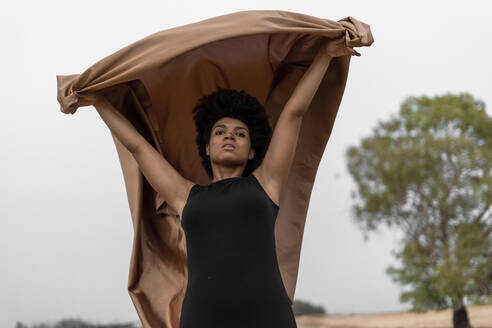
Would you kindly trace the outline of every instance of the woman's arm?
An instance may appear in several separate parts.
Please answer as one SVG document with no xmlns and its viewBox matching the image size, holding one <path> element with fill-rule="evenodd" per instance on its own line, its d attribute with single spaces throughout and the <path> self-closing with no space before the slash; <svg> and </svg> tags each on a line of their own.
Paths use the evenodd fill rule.
<svg viewBox="0 0 492 328">
<path fill-rule="evenodd" d="M 125 116 L 120 113 L 107 99 L 101 96 L 97 98 L 96 102 L 94 106 L 101 117 L 111 131 L 124 146 L 133 154 L 139 145 L 147 141 L 143 138 Z"/>
<path fill-rule="evenodd" d="M 299 81 L 291 96 L 284 106 L 282 113 L 286 113 L 300 117 L 306 112 L 321 82 L 332 59 L 331 57 L 327 55 L 324 51 L 320 50 L 317 54 L 309 67 Z"/>
<path fill-rule="evenodd" d="M 359 53 L 350 47 L 345 47 L 345 34 L 340 38 L 332 40 L 321 46 L 317 54 L 311 64 L 298 83 L 291 96 L 285 105 L 282 113 L 285 112 L 299 116 L 301 116 L 306 112 L 310 105 L 314 96 L 317 91 L 322 79 L 326 73 L 326 71 L 333 57 L 348 55 L 355 55 L 360 56 Z"/>
<path fill-rule="evenodd" d="M 333 40 L 322 46 L 311 64 L 298 83 L 291 96 L 285 105 L 278 119 L 267 151 L 261 164 L 255 171 L 256 175 L 266 190 L 272 200 L 278 204 L 280 196 L 280 192 L 287 178 L 294 157 L 303 115 L 307 111 L 332 59 L 337 56 L 348 55 L 361 55 L 351 48 L 345 46 L 345 35 L 341 38 Z"/>
<path fill-rule="evenodd" d="M 189 192 L 194 183 L 184 178 L 135 128 L 128 119 L 112 106 L 103 96 L 96 101 L 95 106 L 99 114 L 111 131 L 116 137 L 131 153 L 138 164 L 139 168 L 153 188 L 160 193 L 169 205 L 177 211 L 180 217 Z"/>
</svg>

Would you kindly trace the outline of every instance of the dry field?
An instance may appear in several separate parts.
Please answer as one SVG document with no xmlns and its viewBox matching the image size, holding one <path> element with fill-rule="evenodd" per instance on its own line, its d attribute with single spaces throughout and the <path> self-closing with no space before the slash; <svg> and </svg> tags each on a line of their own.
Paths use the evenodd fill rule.
<svg viewBox="0 0 492 328">
<path fill-rule="evenodd" d="M 406 312 L 398 312 L 344 316 L 316 316 L 308 315 L 295 317 L 299 328 L 452 328 L 452 311 L 450 309 L 441 311 L 429 311 L 421 314 Z M 492 305 L 484 306 L 472 306 L 467 308 L 470 321 L 473 328 L 492 328 Z"/>
</svg>

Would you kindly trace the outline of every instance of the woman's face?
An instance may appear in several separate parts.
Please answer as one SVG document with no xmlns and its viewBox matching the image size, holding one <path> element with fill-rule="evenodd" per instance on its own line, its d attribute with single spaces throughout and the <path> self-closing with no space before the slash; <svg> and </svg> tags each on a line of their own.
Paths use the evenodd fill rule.
<svg viewBox="0 0 492 328">
<path fill-rule="evenodd" d="M 246 166 L 248 159 L 252 159 L 254 156 L 254 151 L 251 147 L 249 130 L 246 124 L 237 119 L 229 117 L 223 117 L 216 122 L 212 128 L 210 138 L 209 144 L 206 145 L 206 152 L 209 156 L 213 164 L 217 164 L 223 166 Z M 224 146 L 229 143 L 232 146 Z"/>
</svg>

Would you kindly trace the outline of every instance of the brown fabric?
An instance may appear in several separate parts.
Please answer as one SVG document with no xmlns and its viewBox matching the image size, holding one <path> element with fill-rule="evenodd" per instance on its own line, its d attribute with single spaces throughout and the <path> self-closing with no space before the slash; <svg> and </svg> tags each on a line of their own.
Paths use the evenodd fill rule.
<svg viewBox="0 0 492 328">
<path fill-rule="evenodd" d="M 81 74 L 58 76 L 58 99 L 63 113 L 75 113 L 78 107 L 92 105 L 91 93 L 101 92 L 114 107 L 126 116 L 143 136 L 186 178 L 196 183 L 207 184 L 211 182 L 202 166 L 195 142 L 195 129 L 191 111 L 199 98 L 215 90 L 217 86 L 243 90 L 257 97 L 265 107 L 274 128 L 282 109 L 302 76 L 314 58 L 320 45 L 345 33 L 348 47 L 370 46 L 374 41 L 368 25 L 350 16 L 338 21 L 334 21 L 286 11 L 263 10 L 238 12 L 155 33 L 124 48 L 100 60 Z M 141 173 L 136 162 L 124 146 L 113 136 L 124 176 L 134 230 L 133 248 L 130 266 L 128 290 L 144 327 L 178 327 L 182 301 L 185 293 L 187 277 L 185 237 L 176 213 L 152 188 Z M 319 162 L 332 129 L 347 80 L 350 56 L 334 57 L 303 121 L 295 156 L 287 183 L 280 197 L 280 208 L 275 231 L 279 264 L 288 295 L 293 300 L 297 277 L 303 232 L 311 193 Z"/>
</svg>

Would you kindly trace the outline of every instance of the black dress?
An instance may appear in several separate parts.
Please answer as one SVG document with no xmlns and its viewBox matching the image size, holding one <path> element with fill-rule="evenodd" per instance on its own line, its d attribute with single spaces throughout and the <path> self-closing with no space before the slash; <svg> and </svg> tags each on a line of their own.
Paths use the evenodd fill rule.
<svg viewBox="0 0 492 328">
<path fill-rule="evenodd" d="M 186 203 L 183 209 L 181 224 L 186 236 L 188 275 L 187 287 L 182 306 L 180 321 L 180 328 L 297 328 L 291 302 L 285 290 L 278 266 L 275 246 L 274 227 L 279 208 L 268 196 L 254 175 L 250 174 L 246 177 L 235 177 L 223 179 L 205 186 L 195 184 L 191 189 Z"/>
</svg>

